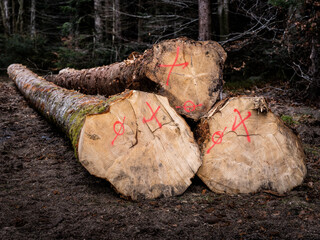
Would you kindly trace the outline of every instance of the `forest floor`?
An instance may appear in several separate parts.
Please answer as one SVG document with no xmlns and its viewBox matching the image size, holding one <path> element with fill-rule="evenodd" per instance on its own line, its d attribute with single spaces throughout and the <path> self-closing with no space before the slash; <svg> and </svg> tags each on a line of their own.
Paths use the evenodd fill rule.
<svg viewBox="0 0 320 240">
<path fill-rule="evenodd" d="M 71 145 L 61 132 L 49 123 L 30 107 L 11 81 L 3 76 L 0 81 L 0 239 L 320 239 L 320 109 L 295 102 L 286 95 L 284 90 L 270 86 L 242 93 L 250 95 L 264 95 L 268 100 L 271 108 L 277 115 L 282 116 L 301 137 L 306 154 L 306 162 L 308 173 L 302 185 L 282 196 L 270 191 L 264 191 L 259 193 L 230 196 L 213 193 L 197 178 L 182 196 L 136 202 L 122 199 L 107 182 L 90 175 L 75 158 Z"/>
</svg>

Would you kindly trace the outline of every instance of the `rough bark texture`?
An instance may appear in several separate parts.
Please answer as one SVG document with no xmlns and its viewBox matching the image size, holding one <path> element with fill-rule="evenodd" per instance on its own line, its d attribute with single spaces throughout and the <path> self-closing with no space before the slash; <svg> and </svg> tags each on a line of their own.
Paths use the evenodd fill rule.
<svg viewBox="0 0 320 240">
<path fill-rule="evenodd" d="M 260 97 L 239 97 L 229 99 L 216 105 L 205 120 L 200 125 L 199 130 L 205 137 L 201 140 L 202 146 L 203 163 L 197 174 L 213 192 L 233 194 L 257 192 L 260 189 L 270 189 L 278 192 L 283 193 L 302 183 L 307 171 L 304 162 L 305 156 L 300 142 L 296 135 L 287 127 L 283 123 L 279 118 L 269 111 L 264 98 Z"/>
<path fill-rule="evenodd" d="M 64 89 L 46 81 L 22 66 L 16 64 L 8 66 L 8 75 L 14 80 L 19 89 L 35 108 L 39 110 L 42 114 L 62 128 L 70 137 L 80 162 L 91 174 L 108 180 L 119 193 L 132 199 L 166 197 L 183 193 L 191 183 L 190 179 L 194 176 L 201 164 L 200 154 L 198 146 L 188 125 L 170 106 L 166 98 L 155 94 L 136 91 L 130 91 L 114 96 L 107 100 L 103 97 L 86 96 L 77 92 Z"/>
<path fill-rule="evenodd" d="M 70 69 L 62 69 L 58 75 L 50 77 L 50 80 L 61 86 L 68 88 L 76 89 L 91 94 L 97 94 L 111 95 L 122 91 L 126 88 L 154 91 L 159 94 L 168 97 L 170 103 L 179 113 L 196 120 L 208 112 L 217 100 L 221 91 L 223 82 L 222 75 L 223 65 L 226 59 L 226 54 L 222 47 L 217 43 L 213 41 L 199 42 L 184 38 L 164 41 L 158 44 L 154 45 L 152 49 L 147 50 L 143 55 L 135 55 L 129 60 L 107 66 L 89 69 L 78 70 Z"/>
<path fill-rule="evenodd" d="M 0 6 L 2 18 L 3 25 L 5 30 L 5 34 L 7 35 L 10 35 L 11 33 L 11 29 L 9 13 L 9 7 L 8 0 L 4 0 L 0 2 Z"/>
<path fill-rule="evenodd" d="M 210 40 L 211 38 L 211 14 L 210 0 L 198 0 L 198 4 L 199 22 L 199 40 L 201 41 Z"/>
<path fill-rule="evenodd" d="M 52 83 L 46 81 L 35 74 L 20 64 L 13 64 L 8 67 L 8 74 L 10 78 L 12 78 L 21 92 L 30 103 L 42 114 L 48 119 L 58 125 L 68 136 L 72 142 L 75 151 L 77 150 L 78 140 L 81 129 L 85 118 L 87 114 L 95 114 L 106 111 L 108 107 L 108 103 L 104 97 L 92 96 L 88 96 L 75 91 L 72 91 L 59 87 Z"/>
<path fill-rule="evenodd" d="M 94 17 L 95 35 L 96 43 L 99 44 L 102 42 L 103 36 L 103 31 L 102 16 L 102 9 L 103 11 L 102 4 L 102 0 L 94 0 Z"/>
<path fill-rule="evenodd" d="M 219 23 L 219 27 L 220 31 L 219 33 L 220 37 L 220 41 L 222 41 L 227 40 L 229 32 L 229 0 L 219 0 L 218 3 L 218 9 Z"/>
<path fill-rule="evenodd" d="M 31 0 L 30 18 L 30 32 L 32 37 L 34 37 L 36 34 L 36 0 Z"/>
</svg>

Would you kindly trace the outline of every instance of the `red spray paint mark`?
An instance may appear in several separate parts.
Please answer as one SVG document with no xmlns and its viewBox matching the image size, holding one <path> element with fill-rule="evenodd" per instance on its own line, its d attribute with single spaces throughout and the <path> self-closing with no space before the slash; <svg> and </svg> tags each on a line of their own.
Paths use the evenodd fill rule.
<svg viewBox="0 0 320 240">
<path fill-rule="evenodd" d="M 202 106 L 202 104 L 199 104 L 197 105 L 193 103 L 193 102 L 189 100 L 190 101 L 186 101 L 183 106 L 184 110 L 187 112 L 191 112 L 195 110 L 197 106 L 198 107 Z M 176 108 L 181 108 L 180 106 L 176 106 Z M 189 103 L 191 104 L 188 104 Z"/>
<path fill-rule="evenodd" d="M 244 125 L 243 126 L 246 132 L 247 136 L 247 139 L 249 143 L 251 140 L 249 134 L 249 133 L 246 126 L 244 122 L 246 120 L 251 116 L 251 112 L 249 111 L 247 116 L 243 119 L 240 113 L 237 109 L 234 109 L 234 112 L 238 113 L 239 117 L 241 121 L 236 126 L 237 119 L 237 115 L 235 116 L 235 120 L 232 127 L 232 131 L 235 131 L 240 125 Z M 223 136 L 225 131 L 227 128 L 226 126 L 225 128 L 222 132 L 220 131 L 215 132 L 212 136 L 212 140 L 213 144 L 207 151 L 207 154 L 209 154 L 211 149 L 217 144 L 220 144 L 222 141 Z M 215 135 L 218 135 L 219 137 L 216 142 L 214 139 Z"/>
<path fill-rule="evenodd" d="M 180 64 L 176 64 L 177 58 L 178 60 L 179 53 L 179 49 L 180 49 L 178 45 L 177 50 L 177 51 L 175 59 L 173 64 L 171 65 L 166 65 L 160 64 L 159 67 L 171 67 L 169 71 L 169 73 L 167 77 L 167 80 L 166 85 L 169 85 L 169 79 L 172 72 L 173 68 L 179 66 L 183 66 L 183 69 L 188 66 L 188 64 L 190 63 L 186 62 Z"/>
<path fill-rule="evenodd" d="M 211 149 L 217 144 L 219 144 L 223 141 L 222 140 L 225 130 L 228 128 L 226 126 L 225 128 L 222 132 L 220 131 L 215 132 L 212 136 L 212 140 L 213 144 L 207 151 L 207 154 L 209 154 Z M 216 142 L 214 139 L 214 136 L 216 135 L 220 136 L 219 137 Z"/>
<path fill-rule="evenodd" d="M 148 102 L 146 102 L 146 103 L 151 111 L 152 113 L 152 115 L 150 119 L 146 120 L 144 116 L 143 120 L 143 124 L 144 123 L 151 121 L 154 117 L 157 122 L 160 128 L 162 127 L 161 123 L 159 122 L 156 116 L 155 116 L 157 112 L 160 108 L 160 107 L 159 105 L 155 112 L 153 110 Z"/>
<path fill-rule="evenodd" d="M 234 131 L 242 124 L 246 132 L 247 136 L 248 143 L 249 141 L 250 143 L 250 138 L 249 133 L 246 126 L 244 122 L 246 120 L 251 116 L 251 112 L 248 112 L 247 118 L 246 116 L 243 120 L 241 115 L 240 112 L 236 109 L 234 109 L 234 112 L 237 112 L 241 121 L 240 122 L 237 126 L 236 124 L 237 120 L 237 116 L 235 116 L 235 120 L 232 127 L 232 131 Z"/>
<path fill-rule="evenodd" d="M 125 116 L 123 119 L 123 122 L 117 121 L 114 123 L 113 128 L 114 131 L 116 135 L 111 144 L 114 145 L 114 142 L 118 136 L 123 135 L 124 131 L 124 126 Z M 117 132 L 116 130 L 116 125 L 117 125 L 120 124 L 120 128 L 119 128 Z M 122 133 L 121 131 L 122 129 Z"/>
</svg>

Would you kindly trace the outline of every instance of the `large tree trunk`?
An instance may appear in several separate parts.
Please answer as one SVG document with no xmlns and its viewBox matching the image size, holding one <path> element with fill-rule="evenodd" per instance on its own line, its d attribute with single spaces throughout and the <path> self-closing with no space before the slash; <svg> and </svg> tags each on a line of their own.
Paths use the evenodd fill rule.
<svg viewBox="0 0 320 240">
<path fill-rule="evenodd" d="M 95 35 L 95 39 L 97 44 L 101 44 L 103 39 L 103 32 L 102 15 L 102 9 L 103 11 L 102 4 L 102 0 L 94 0 L 94 17 Z"/>
<path fill-rule="evenodd" d="M 68 135 L 71 140 L 80 162 L 90 173 L 98 177 L 106 179 L 115 187 L 118 192 L 133 199 L 146 198 L 154 198 L 162 196 L 169 196 L 182 194 L 191 183 L 190 179 L 194 176 L 201 164 L 200 155 L 197 143 L 194 141 L 193 134 L 183 118 L 179 116 L 169 104 L 166 98 L 155 94 L 136 91 L 128 91 L 107 99 L 101 96 L 88 96 L 77 92 L 64 89 L 46 81 L 21 65 L 16 64 L 8 66 L 8 75 L 14 80 L 18 88 L 32 105 L 46 117 L 62 128 Z"/>
<path fill-rule="evenodd" d="M 229 30 L 229 0 L 219 0 L 218 3 L 218 11 L 220 31 L 219 36 L 220 34 L 220 41 L 223 41 L 227 39 L 228 38 Z"/>
<path fill-rule="evenodd" d="M 112 41 L 115 45 L 115 43 L 120 41 L 121 39 L 121 22 L 120 5 L 120 0 L 113 0 L 113 32 Z"/>
<path fill-rule="evenodd" d="M 30 17 L 30 33 L 32 37 L 35 37 L 36 35 L 36 0 L 31 0 L 31 4 Z"/>
<path fill-rule="evenodd" d="M 111 39 L 110 36 L 112 32 L 111 19 L 112 21 L 112 10 L 111 12 L 112 5 L 111 0 L 104 0 L 104 26 L 105 38 L 107 41 Z"/>
<path fill-rule="evenodd" d="M 202 148 L 203 163 L 197 174 L 211 190 L 220 193 L 227 193 L 231 194 L 256 192 L 260 189 L 270 189 L 278 192 L 281 194 L 290 190 L 297 185 L 301 184 L 306 174 L 306 168 L 304 162 L 304 153 L 300 142 L 296 135 L 277 117 L 269 110 L 263 97 L 236 97 L 218 103 L 209 113 L 207 118 L 203 119 L 199 127 L 198 132 L 203 138 L 199 140 Z"/>
<path fill-rule="evenodd" d="M 11 3 L 11 12 L 12 28 L 12 33 L 15 34 L 16 34 L 18 29 L 17 28 L 16 13 L 15 15 L 16 9 L 15 11 L 16 7 L 15 0 L 12 0 Z"/>
<path fill-rule="evenodd" d="M 4 27 L 5 31 L 5 35 L 9 36 L 11 33 L 10 17 L 9 14 L 9 5 L 8 0 L 4 0 L 0 1 L 0 6 L 2 18 L 2 20 Z"/>
<path fill-rule="evenodd" d="M 226 54 L 222 47 L 217 43 L 212 41 L 202 42 L 197 42 L 189 39 L 179 38 L 180 39 L 168 40 L 155 45 L 139 57 L 133 55 L 133 59 L 110 65 L 96 68 L 79 70 L 69 69 L 64 69 L 57 75 L 49 78 L 58 85 L 94 94 L 98 93 L 106 95 L 111 95 L 122 91 L 126 88 L 130 88 L 148 90 L 148 85 L 152 82 L 157 84 L 157 86 L 152 85 L 151 91 L 156 91 L 161 95 L 168 97 L 170 103 L 178 112 L 191 118 L 197 120 L 209 110 L 217 100 L 221 91 L 222 85 L 222 75 L 223 65 L 226 58 Z"/>
<path fill-rule="evenodd" d="M 198 0 L 198 5 L 199 25 L 199 35 L 198 39 L 202 41 L 209 40 L 211 39 L 211 31 L 212 33 L 211 26 L 211 20 L 212 22 L 211 13 L 210 0 Z"/>
<path fill-rule="evenodd" d="M 24 23 L 23 19 L 24 9 L 24 0 L 18 0 L 19 4 L 19 9 L 17 21 L 17 25 L 19 26 L 19 31 L 22 35 L 23 31 L 23 27 Z"/>
</svg>

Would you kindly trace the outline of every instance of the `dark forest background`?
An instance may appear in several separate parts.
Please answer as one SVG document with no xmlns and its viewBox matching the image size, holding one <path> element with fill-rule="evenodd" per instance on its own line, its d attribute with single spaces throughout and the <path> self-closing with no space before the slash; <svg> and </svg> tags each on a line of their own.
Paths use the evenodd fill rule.
<svg viewBox="0 0 320 240">
<path fill-rule="evenodd" d="M 126 59 L 132 51 L 141 52 L 162 40 L 184 36 L 197 40 L 216 40 L 224 47 L 228 54 L 224 76 L 228 88 L 249 88 L 262 84 L 273 82 L 291 90 L 298 98 L 317 101 L 319 97 L 320 82 L 319 69 L 319 37 L 320 1 L 304 0 L 197 0 L 134 0 L 128 1 L 118 0 L 1 0 L 0 43 L 0 70 L 4 74 L 8 65 L 12 63 L 21 63 L 43 75 L 54 72 L 66 67 L 85 68 L 108 64 Z"/>
</svg>

